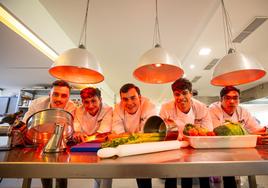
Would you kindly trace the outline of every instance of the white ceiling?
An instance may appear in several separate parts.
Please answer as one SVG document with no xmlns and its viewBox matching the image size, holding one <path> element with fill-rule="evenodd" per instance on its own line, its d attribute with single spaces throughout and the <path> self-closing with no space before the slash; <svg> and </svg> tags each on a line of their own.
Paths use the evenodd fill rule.
<svg viewBox="0 0 268 188">
<path fill-rule="evenodd" d="M 122 85 L 129 82 L 134 83 L 141 87 L 142 94 L 150 98 L 157 103 L 170 98 L 171 94 L 170 83 L 159 85 L 142 83 L 134 79 L 132 73 L 136 66 L 140 56 L 152 47 L 155 12 L 155 0 L 91 0 L 88 18 L 87 49 L 98 58 L 105 77 L 105 82 L 116 95 Z M 220 88 L 210 85 L 212 70 L 202 70 L 213 58 L 221 58 L 225 53 L 224 39 L 220 4 L 220 0 L 158 0 L 159 19 L 162 47 L 175 54 L 181 61 L 187 78 L 191 80 L 196 76 L 202 76 L 200 80 L 192 85 L 198 90 L 200 96 L 217 96 Z M 0 0 L 3 6 L 12 13 L 59 54 L 78 45 L 80 35 L 86 7 L 86 0 L 9 0 Z M 29 87 L 45 84 L 50 84 L 54 79 L 47 73 L 52 61 L 0 23 L 0 88 Z M 229 13 L 232 24 L 233 37 L 237 36 L 256 16 L 268 16 L 268 0 L 225 0 L 226 7 Z M 253 56 L 259 60 L 268 71 L 268 21 L 266 21 L 240 44 L 236 44 L 237 50 Z M 205 57 L 197 55 L 201 47 L 208 47 L 212 49 L 212 53 Z M 268 76 L 251 84 L 247 84 L 239 88 L 245 89 L 268 81 Z M 194 69 L 189 68 L 191 64 L 195 65 Z"/>
</svg>

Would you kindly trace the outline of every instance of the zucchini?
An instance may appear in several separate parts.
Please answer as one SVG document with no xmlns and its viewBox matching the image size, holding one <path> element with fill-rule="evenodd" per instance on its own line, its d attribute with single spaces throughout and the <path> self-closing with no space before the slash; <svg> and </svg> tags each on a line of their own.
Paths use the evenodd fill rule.
<svg viewBox="0 0 268 188">
<path fill-rule="evenodd" d="M 118 145 L 127 144 L 131 144 L 147 142 L 163 141 L 165 137 L 165 134 L 163 133 L 135 133 L 137 134 L 132 134 L 129 136 L 128 137 L 116 138 L 106 142 L 102 143 L 101 147 L 103 148 L 108 147 L 117 147 Z"/>
</svg>

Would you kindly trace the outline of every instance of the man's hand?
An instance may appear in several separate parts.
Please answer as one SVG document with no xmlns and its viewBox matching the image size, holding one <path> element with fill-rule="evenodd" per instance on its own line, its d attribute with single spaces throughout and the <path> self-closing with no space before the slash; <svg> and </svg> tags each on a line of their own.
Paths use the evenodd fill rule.
<svg viewBox="0 0 268 188">
<path fill-rule="evenodd" d="M 257 144 L 263 145 L 267 145 L 268 143 L 268 134 L 267 130 L 268 131 L 266 126 L 260 129 L 256 132 L 252 133 L 255 134 L 259 135 L 258 137 Z"/>
<path fill-rule="evenodd" d="M 25 136 L 27 131 L 27 127 L 25 123 L 21 121 L 17 120 L 14 122 L 14 126 L 12 127 L 11 134 L 12 140 L 11 138 L 11 143 L 12 147 L 19 146 L 24 146 L 26 145 L 25 141 L 26 143 Z"/>
<path fill-rule="evenodd" d="M 24 134 L 19 130 L 18 130 L 15 129 L 11 131 L 11 138 L 12 136 L 11 143 L 12 147 L 19 146 L 25 146 Z"/>
<path fill-rule="evenodd" d="M 84 133 L 79 132 L 75 132 L 73 135 L 73 139 L 78 143 L 85 142 L 85 137 L 88 136 Z"/>
<path fill-rule="evenodd" d="M 263 127 L 252 133 L 249 134 L 251 134 L 263 136 L 268 136 L 268 130 L 266 126 L 264 127 Z"/>
<path fill-rule="evenodd" d="M 0 124 L 7 123 L 11 125 L 13 125 L 16 120 L 18 120 L 23 113 L 22 109 L 21 111 L 19 111 L 13 114 L 8 114 L 3 118 L 2 119 L 0 122 Z"/>
</svg>

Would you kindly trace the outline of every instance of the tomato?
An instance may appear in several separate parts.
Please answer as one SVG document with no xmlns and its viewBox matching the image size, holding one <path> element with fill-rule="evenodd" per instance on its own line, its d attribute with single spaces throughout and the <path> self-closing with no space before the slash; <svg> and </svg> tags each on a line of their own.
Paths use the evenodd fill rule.
<svg viewBox="0 0 268 188">
<path fill-rule="evenodd" d="M 191 130 L 190 128 L 188 132 L 190 136 L 198 136 L 198 131 L 194 128 L 191 128 Z"/>
<path fill-rule="evenodd" d="M 209 131 L 208 133 L 207 131 L 207 136 L 216 136 L 216 135 L 213 131 Z"/>
<path fill-rule="evenodd" d="M 201 136 L 206 136 L 207 130 L 203 128 L 199 128 L 198 131 L 198 135 Z"/>
</svg>

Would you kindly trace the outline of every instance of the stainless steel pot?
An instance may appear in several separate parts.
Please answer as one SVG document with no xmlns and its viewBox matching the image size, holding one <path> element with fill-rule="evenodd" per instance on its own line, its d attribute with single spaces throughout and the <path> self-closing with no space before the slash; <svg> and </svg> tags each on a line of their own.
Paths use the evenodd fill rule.
<svg viewBox="0 0 268 188">
<path fill-rule="evenodd" d="M 148 118 L 144 125 L 143 132 L 146 133 L 166 133 L 167 131 L 167 127 L 165 123 L 161 117 L 157 116 L 152 116 Z"/>
<path fill-rule="evenodd" d="M 167 121 L 165 121 L 159 116 L 150 116 L 145 123 L 143 130 L 144 133 L 165 133 L 165 140 L 176 140 L 178 137 L 178 131 L 177 126 L 174 121 L 171 123 Z"/>
<path fill-rule="evenodd" d="M 42 144 L 42 145 L 46 144 L 53 134 L 55 129 L 57 125 L 61 125 L 64 126 L 64 131 L 63 135 L 64 139 L 67 139 L 71 137 L 73 133 L 73 118 L 72 114 L 62 109 L 55 108 L 53 109 L 47 109 L 40 111 L 37 112 L 33 114 L 28 118 L 26 122 L 28 129 L 26 136 L 29 139 L 35 144 Z"/>
</svg>

